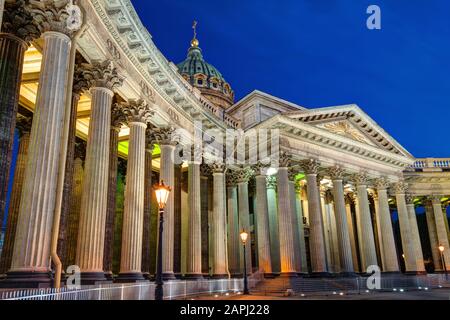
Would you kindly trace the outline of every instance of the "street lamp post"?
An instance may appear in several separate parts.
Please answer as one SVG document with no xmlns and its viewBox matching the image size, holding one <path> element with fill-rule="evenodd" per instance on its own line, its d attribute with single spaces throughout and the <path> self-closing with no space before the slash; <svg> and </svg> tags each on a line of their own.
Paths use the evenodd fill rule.
<svg viewBox="0 0 450 320">
<path fill-rule="evenodd" d="M 155 283 L 156 283 L 155 294 L 155 300 L 163 300 L 163 289 L 162 266 L 162 237 L 164 217 L 164 209 L 168 199 L 171 189 L 169 186 L 164 185 L 163 179 L 162 181 L 154 186 L 156 197 L 158 203 L 159 209 L 159 227 L 158 240 L 157 261 Z"/>
<path fill-rule="evenodd" d="M 243 230 L 240 234 L 240 237 L 243 244 L 243 248 L 244 252 L 243 251 L 244 261 L 243 260 L 244 268 L 244 289 L 243 294 L 245 295 L 249 295 L 248 283 L 247 276 L 247 272 L 246 253 L 246 244 L 248 237 L 248 233 L 244 231 Z"/>
<path fill-rule="evenodd" d="M 448 275 L 446 266 L 445 262 L 444 253 L 445 247 L 442 245 L 441 245 L 437 248 L 439 248 L 441 259 L 442 264 L 445 275 L 446 280 L 448 279 Z"/>
</svg>

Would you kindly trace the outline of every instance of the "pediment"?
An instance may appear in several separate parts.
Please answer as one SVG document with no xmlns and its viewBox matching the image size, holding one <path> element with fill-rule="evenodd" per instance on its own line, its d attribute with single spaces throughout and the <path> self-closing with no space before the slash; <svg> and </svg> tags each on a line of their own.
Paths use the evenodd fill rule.
<svg viewBox="0 0 450 320">
<path fill-rule="evenodd" d="M 311 109 L 298 112 L 293 112 L 285 114 L 288 118 L 306 123 L 310 125 L 347 138 L 376 147 L 388 152 L 412 158 L 412 155 L 405 149 L 392 137 L 372 119 L 356 105 L 346 105 L 344 106 L 331 107 L 316 109 Z"/>
</svg>

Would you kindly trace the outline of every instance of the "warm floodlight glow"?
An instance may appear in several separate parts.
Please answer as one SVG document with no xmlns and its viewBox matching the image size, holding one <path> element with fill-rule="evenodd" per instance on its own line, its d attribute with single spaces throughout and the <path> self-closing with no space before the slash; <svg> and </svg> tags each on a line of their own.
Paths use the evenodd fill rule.
<svg viewBox="0 0 450 320">
<path fill-rule="evenodd" d="M 248 238 L 248 233 L 244 231 L 243 230 L 240 234 L 241 242 L 242 240 L 243 244 L 245 244 Z"/>
<path fill-rule="evenodd" d="M 162 179 L 160 183 L 161 184 L 156 184 L 154 187 L 157 200 L 158 204 L 160 209 L 164 209 L 165 206 L 167 202 L 171 189 L 170 187 L 165 185 Z"/>
<path fill-rule="evenodd" d="M 445 248 L 445 247 L 441 245 L 438 247 L 440 252 L 444 252 Z"/>
<path fill-rule="evenodd" d="M 268 168 L 266 173 L 268 176 L 272 176 L 277 174 L 278 170 L 275 168 L 271 168 L 273 167 L 269 168 Z"/>
</svg>

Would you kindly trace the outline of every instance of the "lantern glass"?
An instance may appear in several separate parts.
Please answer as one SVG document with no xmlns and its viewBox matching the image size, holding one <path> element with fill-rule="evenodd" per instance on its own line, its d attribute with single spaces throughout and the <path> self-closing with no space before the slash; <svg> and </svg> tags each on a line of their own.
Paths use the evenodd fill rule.
<svg viewBox="0 0 450 320">
<path fill-rule="evenodd" d="M 438 247 L 440 252 L 444 252 L 445 249 L 444 246 L 442 246 L 442 245 Z"/>
<path fill-rule="evenodd" d="M 163 209 L 165 206 L 167 202 L 171 189 L 170 187 L 165 185 L 163 181 L 160 182 L 160 183 L 154 186 L 156 197 L 158 204 L 160 209 Z"/>
<path fill-rule="evenodd" d="M 244 231 L 243 230 L 240 234 L 241 241 L 245 244 L 248 238 L 248 233 Z"/>
</svg>

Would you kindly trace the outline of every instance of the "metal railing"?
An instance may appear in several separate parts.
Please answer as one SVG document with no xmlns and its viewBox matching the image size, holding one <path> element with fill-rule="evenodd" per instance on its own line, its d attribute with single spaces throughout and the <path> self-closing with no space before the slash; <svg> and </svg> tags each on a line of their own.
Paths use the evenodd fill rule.
<svg viewBox="0 0 450 320">
<path fill-rule="evenodd" d="M 143 282 L 131 284 L 107 284 L 95 286 L 84 286 L 80 289 L 70 289 L 66 287 L 59 289 L 50 288 L 46 289 L 13 290 L 0 292 L 0 300 L 154 300 L 155 283 L 151 282 Z M 164 299 L 168 300 L 179 299 L 185 299 L 196 295 L 230 293 L 236 293 L 243 290 L 243 278 L 235 279 L 201 280 L 193 281 L 169 281 L 164 283 Z M 263 279 L 263 275 L 259 271 L 249 277 L 249 287 L 253 288 Z"/>
</svg>

